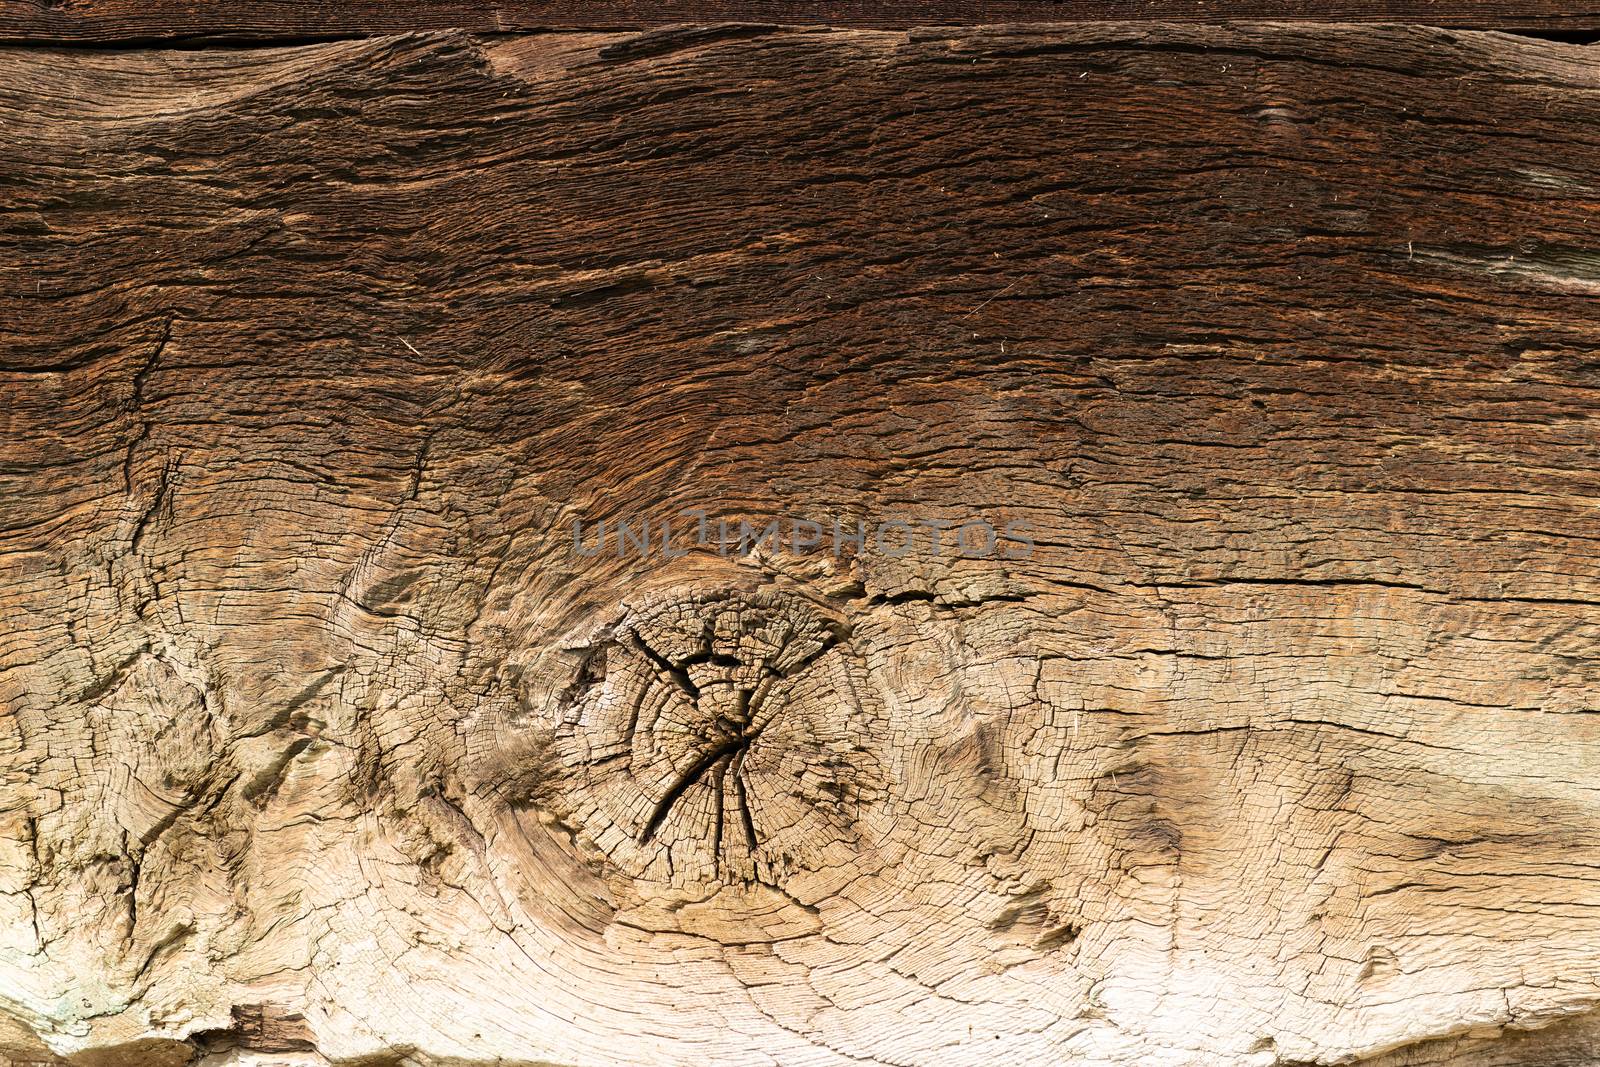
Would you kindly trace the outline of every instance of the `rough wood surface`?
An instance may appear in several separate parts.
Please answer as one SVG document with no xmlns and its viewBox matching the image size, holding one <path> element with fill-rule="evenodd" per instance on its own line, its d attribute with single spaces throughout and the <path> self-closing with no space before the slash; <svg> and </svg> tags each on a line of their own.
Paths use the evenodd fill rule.
<svg viewBox="0 0 1600 1067">
<path fill-rule="evenodd" d="M 1171 0 L 744 0 L 735 4 L 726 0 L 517 0 L 423 0 L 412 4 L 381 0 L 330 0 L 315 4 L 286 0 L 242 4 L 209 0 L 0 0 L 0 41 L 145 42 L 190 38 L 311 39 L 448 29 L 490 33 L 567 29 L 655 28 L 671 24 L 760 23 L 863 27 L 1146 20 L 1213 22 L 1229 19 L 1401 23 L 1573 34 L 1600 29 L 1600 2 L 1589 0 Z"/>
<path fill-rule="evenodd" d="M 1097 27 L 896 32 L 718 30 L 485 41 L 458 32 L 250 51 L 0 51 L 0 264 L 0 1043 L 13 1058 L 86 1063 L 892 1065 L 1594 1064 L 1600 991 L 1600 318 L 1600 64 L 1583 48 L 1443 30 Z M 1026 522 L 1032 554 L 798 550 L 582 555 L 569 537 L 574 519 L 670 518 L 686 508 L 723 520 Z"/>
</svg>

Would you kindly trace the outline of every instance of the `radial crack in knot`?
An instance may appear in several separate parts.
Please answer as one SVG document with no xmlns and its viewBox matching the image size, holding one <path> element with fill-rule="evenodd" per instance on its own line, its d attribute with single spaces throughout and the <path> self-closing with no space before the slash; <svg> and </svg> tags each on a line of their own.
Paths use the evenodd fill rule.
<svg viewBox="0 0 1600 1067">
<path fill-rule="evenodd" d="M 612 861 L 634 875 L 681 881 L 768 880 L 823 862 L 822 855 L 856 847 L 856 809 L 863 798 L 881 793 L 881 770 L 865 744 L 875 713 L 855 665 L 844 653 L 850 627 L 789 594 L 692 593 L 653 603 L 630 613 L 607 631 L 605 653 L 585 660 L 604 664 L 604 673 L 581 686 L 557 743 L 573 776 L 558 803 Z"/>
</svg>

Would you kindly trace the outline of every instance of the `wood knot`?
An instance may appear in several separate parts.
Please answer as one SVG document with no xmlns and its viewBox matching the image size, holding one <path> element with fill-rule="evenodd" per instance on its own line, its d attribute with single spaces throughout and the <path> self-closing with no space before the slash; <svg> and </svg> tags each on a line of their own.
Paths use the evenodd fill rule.
<svg viewBox="0 0 1600 1067">
<path fill-rule="evenodd" d="M 872 702 L 863 700 L 861 680 L 846 652 L 849 626 L 796 596 L 776 593 L 695 593 L 672 598 L 629 613 L 589 650 L 580 664 L 555 741 L 557 760 L 569 776 L 556 800 L 567 818 L 627 873 L 681 883 L 751 881 L 772 883 L 792 872 L 838 861 L 837 849 L 854 853 L 858 804 L 879 791 L 880 772 L 864 743 Z"/>
</svg>

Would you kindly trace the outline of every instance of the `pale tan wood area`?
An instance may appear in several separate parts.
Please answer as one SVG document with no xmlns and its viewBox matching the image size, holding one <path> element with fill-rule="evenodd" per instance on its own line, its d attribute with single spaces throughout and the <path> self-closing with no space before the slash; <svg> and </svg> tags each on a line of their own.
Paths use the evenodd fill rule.
<svg viewBox="0 0 1600 1067">
<path fill-rule="evenodd" d="M 502 39 L 443 33 L 289 47 L 0 51 L 0 708 L 0 1049 L 19 1063 L 164 1064 L 1227 1067 L 1595 1064 L 1600 983 L 1600 359 L 1600 66 L 1583 47 L 1422 28 L 1097 26 L 895 31 L 726 28 Z M 574 551 L 573 521 L 684 521 L 685 509 L 782 532 L 750 553 Z M 991 552 L 793 544 L 797 525 L 899 521 L 1022 529 Z"/>
</svg>

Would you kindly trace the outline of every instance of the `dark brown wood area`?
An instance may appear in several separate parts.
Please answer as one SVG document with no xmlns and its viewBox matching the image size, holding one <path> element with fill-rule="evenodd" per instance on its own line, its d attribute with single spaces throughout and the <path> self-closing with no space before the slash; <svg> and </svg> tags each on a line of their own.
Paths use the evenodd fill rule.
<svg viewBox="0 0 1600 1067">
<path fill-rule="evenodd" d="M 1531 32 L 1580 37 L 1600 28 L 1600 4 L 1553 0 L 1328 0 L 950 0 L 867 2 L 863 0 L 750 0 L 667 0 L 657 3 L 622 0 L 476 3 L 446 0 L 405 3 L 335 0 L 323 4 L 278 0 L 249 4 L 167 0 L 3 0 L 0 4 L 0 40 L 124 44 L 208 38 L 256 41 L 321 39 L 452 28 L 491 33 L 549 30 L 639 28 L 724 22 L 872 27 L 1022 23 L 1068 23 L 1114 20 L 1213 22 L 1224 20 L 1268 20 L 1421 24 Z"/>
</svg>

